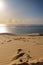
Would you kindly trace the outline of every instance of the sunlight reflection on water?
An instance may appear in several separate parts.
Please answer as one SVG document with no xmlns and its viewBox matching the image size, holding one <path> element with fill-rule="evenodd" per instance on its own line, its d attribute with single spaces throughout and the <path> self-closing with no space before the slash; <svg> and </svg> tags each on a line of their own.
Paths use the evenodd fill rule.
<svg viewBox="0 0 43 65">
<path fill-rule="evenodd" d="M 2 24 L 0 24 L 0 33 L 7 33 L 8 32 L 7 29 L 6 25 Z"/>
<path fill-rule="evenodd" d="M 0 33 L 13 33 L 18 34 L 22 34 L 35 33 L 43 33 L 43 25 L 36 25 L 24 26 L 25 25 L 21 26 L 17 25 L 12 25 L 0 24 Z"/>
<path fill-rule="evenodd" d="M 0 33 L 5 33 L 6 32 L 6 28 L 4 27 L 0 27 Z"/>
</svg>

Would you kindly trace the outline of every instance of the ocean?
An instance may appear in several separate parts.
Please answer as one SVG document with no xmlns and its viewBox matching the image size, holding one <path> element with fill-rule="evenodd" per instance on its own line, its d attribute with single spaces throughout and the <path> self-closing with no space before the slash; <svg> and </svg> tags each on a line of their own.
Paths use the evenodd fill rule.
<svg viewBox="0 0 43 65">
<path fill-rule="evenodd" d="M 43 25 L 4 25 L 0 24 L 0 33 L 10 33 L 19 34 L 23 34 L 36 33 L 43 33 Z"/>
</svg>

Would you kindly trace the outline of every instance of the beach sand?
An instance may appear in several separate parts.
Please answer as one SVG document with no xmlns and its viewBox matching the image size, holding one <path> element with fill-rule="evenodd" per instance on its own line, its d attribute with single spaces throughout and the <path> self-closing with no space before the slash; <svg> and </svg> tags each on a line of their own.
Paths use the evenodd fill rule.
<svg viewBox="0 0 43 65">
<path fill-rule="evenodd" d="M 43 65 L 43 38 L 42 34 L 41 36 L 37 34 L 31 34 L 33 35 L 29 34 L 31 35 L 27 34 L 21 34 L 23 35 L 17 34 L 19 35 L 13 34 L 0 34 L 0 65 L 32 65 L 33 62 L 33 65 Z"/>
</svg>

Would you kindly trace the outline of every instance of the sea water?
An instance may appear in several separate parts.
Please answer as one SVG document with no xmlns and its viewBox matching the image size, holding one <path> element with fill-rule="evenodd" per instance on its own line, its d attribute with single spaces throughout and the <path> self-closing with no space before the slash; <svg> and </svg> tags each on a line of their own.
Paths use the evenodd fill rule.
<svg viewBox="0 0 43 65">
<path fill-rule="evenodd" d="M 0 33 L 10 33 L 19 34 L 23 34 L 36 33 L 43 33 L 43 25 L 0 25 Z"/>
</svg>

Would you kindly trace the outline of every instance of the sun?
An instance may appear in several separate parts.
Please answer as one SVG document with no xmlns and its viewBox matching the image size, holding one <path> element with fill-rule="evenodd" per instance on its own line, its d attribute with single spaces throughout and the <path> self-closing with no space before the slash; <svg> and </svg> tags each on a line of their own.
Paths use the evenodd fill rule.
<svg viewBox="0 0 43 65">
<path fill-rule="evenodd" d="M 3 10 L 4 6 L 4 4 L 2 0 L 0 0 L 0 10 Z"/>
</svg>

